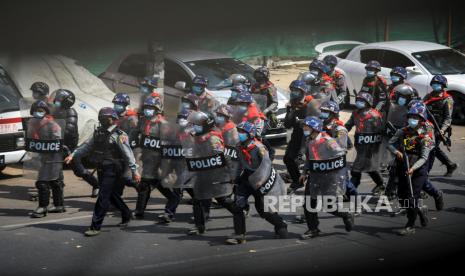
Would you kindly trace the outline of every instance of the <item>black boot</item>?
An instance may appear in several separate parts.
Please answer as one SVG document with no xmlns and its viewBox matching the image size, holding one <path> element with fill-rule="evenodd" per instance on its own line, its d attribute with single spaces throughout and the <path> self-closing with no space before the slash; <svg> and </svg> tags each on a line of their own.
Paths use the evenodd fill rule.
<svg viewBox="0 0 465 276">
<path fill-rule="evenodd" d="M 343 215 L 343 221 L 345 226 L 345 230 L 348 232 L 351 232 L 353 228 L 354 222 L 354 215 L 351 213 L 345 213 L 347 214 Z"/>
<path fill-rule="evenodd" d="M 451 177 L 456 169 L 458 168 L 458 165 L 455 163 L 453 163 L 447 166 L 447 171 L 444 176 L 447 177 Z"/>
<path fill-rule="evenodd" d="M 423 227 L 427 227 L 429 223 L 428 213 L 428 209 L 427 206 L 422 206 L 418 211 L 418 215 L 420 219 L 421 226 Z"/>
<path fill-rule="evenodd" d="M 48 209 L 49 214 L 50 213 L 62 213 L 66 211 L 64 205 L 64 199 L 63 190 L 64 184 L 61 180 L 57 180 L 50 183 L 50 184 L 52 191 L 53 204 L 54 206 Z"/>
<path fill-rule="evenodd" d="M 443 192 L 441 191 L 439 191 L 437 196 L 434 197 L 435 204 L 437 212 L 438 211 L 439 211 L 443 210 L 444 206 Z"/>
<path fill-rule="evenodd" d="M 45 207 L 38 207 L 36 210 L 35 209 L 31 215 L 31 218 L 41 218 L 46 216 L 47 214 L 47 208 Z"/>
</svg>

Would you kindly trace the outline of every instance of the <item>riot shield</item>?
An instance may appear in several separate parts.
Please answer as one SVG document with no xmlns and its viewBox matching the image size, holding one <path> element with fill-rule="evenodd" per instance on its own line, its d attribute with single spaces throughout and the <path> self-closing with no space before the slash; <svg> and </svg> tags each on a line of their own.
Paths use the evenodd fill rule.
<svg viewBox="0 0 465 276">
<path fill-rule="evenodd" d="M 161 182 L 162 185 L 167 188 L 193 188 L 192 184 L 193 172 L 188 171 L 186 164 L 185 155 L 191 156 L 192 152 L 187 152 L 183 150 L 182 143 L 183 140 L 188 139 L 192 140 L 193 138 L 190 134 L 186 133 L 179 125 L 172 123 L 167 123 L 162 125 L 161 132 L 161 146 L 162 164 L 160 168 L 162 177 Z"/>
<path fill-rule="evenodd" d="M 64 135 L 65 121 L 55 119 L 51 116 L 47 115 L 41 118 L 35 117 L 30 114 L 31 105 L 35 102 L 31 99 L 20 100 L 20 108 L 22 116 L 25 120 L 26 144 L 25 148 L 26 154 L 23 164 L 23 177 L 37 181 L 50 181 L 59 179 L 62 175 L 64 155 Z"/>
<path fill-rule="evenodd" d="M 266 109 L 267 107 L 267 103 L 268 99 L 267 95 L 266 95 L 259 93 L 252 93 L 252 95 L 257 105 L 260 109 L 262 111 Z"/>
<path fill-rule="evenodd" d="M 206 134 L 198 136 L 194 136 L 193 139 L 185 139 L 181 141 L 184 152 L 192 152 L 192 155 L 186 156 L 186 161 L 187 169 L 193 173 L 193 188 L 195 198 L 201 200 L 230 195 L 232 192 L 232 180 L 229 171 L 228 161 L 223 152 L 220 151 L 224 148 L 218 148 L 218 143 L 215 142 L 216 136 L 210 132 Z M 188 118 L 189 122 L 193 122 L 193 117 L 197 115 L 194 111 Z"/>
<path fill-rule="evenodd" d="M 251 186 L 254 190 L 259 190 L 262 195 L 268 195 L 277 196 L 286 195 L 286 191 L 285 184 L 277 170 L 273 167 L 272 162 L 269 157 L 267 152 L 263 157 L 260 166 L 248 177 L 248 181 Z"/>
<path fill-rule="evenodd" d="M 145 179 L 161 179 L 160 171 L 161 159 L 161 127 L 162 123 L 156 123 L 149 120 L 145 120 L 140 123 L 140 128 L 139 145 L 141 149 L 140 161 L 142 165 L 142 172 L 141 177 Z"/>
<path fill-rule="evenodd" d="M 242 111 L 238 105 L 233 105 L 232 108 L 232 121 L 236 124 L 238 124 L 242 122 L 245 115 L 246 111 Z"/>
<path fill-rule="evenodd" d="M 229 170 L 230 176 L 231 174 L 231 180 L 235 178 L 238 172 L 239 166 L 239 157 L 237 145 L 238 145 L 239 141 L 238 133 L 236 128 L 235 127 L 231 129 L 223 132 L 224 143 L 225 147 L 225 156 L 228 160 Z"/>
</svg>

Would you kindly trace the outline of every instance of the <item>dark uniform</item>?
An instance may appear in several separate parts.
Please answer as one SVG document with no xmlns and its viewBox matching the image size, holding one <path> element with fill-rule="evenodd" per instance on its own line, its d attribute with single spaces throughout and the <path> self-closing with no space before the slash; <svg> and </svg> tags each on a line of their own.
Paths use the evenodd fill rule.
<svg viewBox="0 0 465 276">
<path fill-rule="evenodd" d="M 100 186 L 100 191 L 95 206 L 90 230 L 99 231 L 103 222 L 105 216 L 111 204 L 117 208 L 121 212 L 122 218 L 122 225 L 127 224 L 131 217 L 131 213 L 128 207 L 121 198 L 120 189 L 124 184 L 122 180 L 123 172 L 129 167 L 133 175 L 137 174 L 137 167 L 133 153 L 129 143 L 129 139 L 126 133 L 118 128 L 115 124 L 108 127 L 99 127 L 94 133 L 93 137 L 79 147 L 72 153 L 72 157 L 80 157 L 92 155 L 98 165 L 98 175 Z"/>
<path fill-rule="evenodd" d="M 414 127 L 408 126 L 398 130 L 394 136 L 389 140 L 389 150 L 394 154 L 401 152 L 403 156 L 402 160 L 397 158 L 396 170 L 399 181 L 399 198 L 402 200 L 401 205 L 407 208 L 407 215 L 408 221 L 404 231 L 400 234 L 410 234 L 415 224 L 417 215 L 420 214 L 420 218 L 423 226 L 427 224 L 427 218 L 424 213 L 420 211 L 421 206 L 420 197 L 420 193 L 428 176 L 428 160 L 430 152 L 434 146 L 433 135 L 429 126 L 427 125 L 425 120 L 423 120 Z M 408 158 L 408 162 L 413 172 L 411 176 L 411 188 L 408 180 L 407 167 L 404 158 Z M 417 107 L 412 107 L 408 114 L 417 114 L 420 112 L 411 111 Z"/>
</svg>

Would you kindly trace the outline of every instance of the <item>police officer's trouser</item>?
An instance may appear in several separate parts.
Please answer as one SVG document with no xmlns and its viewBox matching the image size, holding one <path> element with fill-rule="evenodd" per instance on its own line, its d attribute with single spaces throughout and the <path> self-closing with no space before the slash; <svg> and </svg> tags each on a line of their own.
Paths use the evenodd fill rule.
<svg viewBox="0 0 465 276">
<path fill-rule="evenodd" d="M 235 234 L 246 234 L 246 219 L 244 211 L 248 205 L 248 197 L 253 196 L 255 200 L 255 207 L 259 215 L 274 226 L 275 231 L 282 228 L 286 228 L 287 225 L 279 214 L 274 212 L 264 212 L 264 197 L 258 190 L 254 190 L 247 181 L 246 177 L 241 177 L 241 180 L 236 190 L 234 204 L 232 209 Z"/>
<path fill-rule="evenodd" d="M 291 135 L 291 138 L 287 146 L 283 160 L 284 164 L 285 164 L 293 183 L 298 183 L 300 176 L 300 171 L 297 163 L 297 159 L 300 152 L 302 143 L 303 135 L 303 130 L 299 127 L 295 127 Z"/>
<path fill-rule="evenodd" d="M 369 175 L 372 179 L 375 182 L 376 186 L 383 186 L 384 182 L 382 177 L 379 171 L 372 171 L 367 173 L 369 174 Z M 350 180 L 357 189 L 360 184 L 362 175 L 362 172 L 359 172 L 351 171 L 351 180 Z"/>
<path fill-rule="evenodd" d="M 310 198 L 310 186 L 308 182 L 307 183 L 305 189 L 305 195 L 304 214 L 306 219 L 307 225 L 309 230 L 317 230 L 319 225 L 318 212 L 316 209 L 318 201 L 317 198 Z M 328 212 L 331 214 L 338 217 L 344 218 L 350 215 L 346 212 L 343 212 L 335 211 L 333 212 Z M 308 199 L 310 199 L 310 206 L 313 210 L 308 210 L 306 207 L 308 203 L 307 202 Z"/>
<path fill-rule="evenodd" d="M 436 143 L 435 147 L 432 151 L 437 159 L 448 168 L 452 165 L 453 165 L 453 163 L 449 158 L 446 153 L 442 150 L 440 146 L 442 142 L 438 135 L 435 138 Z M 434 164 L 434 158 L 430 158 L 429 170 L 431 170 Z"/>
<path fill-rule="evenodd" d="M 115 207 L 121 212 L 122 220 L 124 222 L 130 221 L 131 213 L 128 207 L 124 202 L 121 197 L 119 193 L 119 186 L 124 184 L 121 180 L 121 167 L 114 164 L 107 164 L 100 167 L 98 173 L 100 188 L 99 194 L 97 200 L 95 204 L 93 216 L 92 218 L 91 229 L 100 230 L 102 224 L 105 216 L 111 204 Z"/>
<path fill-rule="evenodd" d="M 161 185 L 161 181 L 157 179 L 151 179 L 143 178 L 140 183 L 138 187 L 138 197 L 136 205 L 136 209 L 135 211 L 137 215 L 142 215 L 144 212 L 151 194 L 151 187 L 157 188 L 164 197 L 168 200 L 165 206 L 165 213 L 171 215 L 175 215 L 178 206 L 181 199 L 181 194 L 180 189 L 172 189 L 166 188 Z"/>
<path fill-rule="evenodd" d="M 396 168 L 397 168 L 397 174 L 399 181 L 398 188 L 398 192 L 400 203 L 402 207 L 407 209 L 407 215 L 408 221 L 406 227 L 413 227 L 415 223 L 419 210 L 422 206 L 420 197 L 420 193 L 428 176 L 427 169 L 429 165 L 425 164 L 414 172 L 411 177 L 411 181 L 412 185 L 413 195 L 411 193 L 410 188 L 406 174 L 406 170 L 404 165 L 398 161 Z"/>
<path fill-rule="evenodd" d="M 63 189 L 64 185 L 63 180 L 63 175 L 62 172 L 60 176 L 57 180 L 47 181 L 36 181 L 35 185 L 38 190 L 38 195 L 39 207 L 46 207 L 49 205 L 50 197 L 50 190 L 52 191 L 53 205 L 57 207 L 60 206 L 64 206 L 64 198 Z"/>
<path fill-rule="evenodd" d="M 77 177 L 80 177 L 95 189 L 99 187 L 97 178 L 93 175 L 84 167 L 82 163 L 82 159 L 79 157 L 75 157 L 77 158 L 73 158 L 71 165 L 73 172 Z"/>
<path fill-rule="evenodd" d="M 269 154 L 269 156 L 271 160 L 274 160 L 275 153 L 275 149 L 271 146 L 271 144 L 265 137 L 267 133 L 268 127 L 268 122 L 265 122 L 262 133 L 261 134 L 261 140 L 263 144 L 267 149 Z"/>
<path fill-rule="evenodd" d="M 196 228 L 204 232 L 206 221 L 209 216 L 211 203 L 211 199 L 204 199 L 200 200 L 195 198 L 195 194 L 194 193 L 193 204 L 194 221 Z M 215 198 L 218 204 L 226 209 L 233 214 L 233 200 L 228 196 L 224 197 L 219 197 Z"/>
</svg>

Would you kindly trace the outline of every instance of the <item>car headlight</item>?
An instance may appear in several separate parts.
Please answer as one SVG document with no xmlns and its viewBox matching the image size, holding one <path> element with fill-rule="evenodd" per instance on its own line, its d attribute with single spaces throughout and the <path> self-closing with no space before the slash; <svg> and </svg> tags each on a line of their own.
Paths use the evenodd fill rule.
<svg viewBox="0 0 465 276">
<path fill-rule="evenodd" d="M 24 148 L 25 146 L 25 141 L 23 137 L 20 137 L 16 138 L 16 147 L 19 148 Z"/>
</svg>

